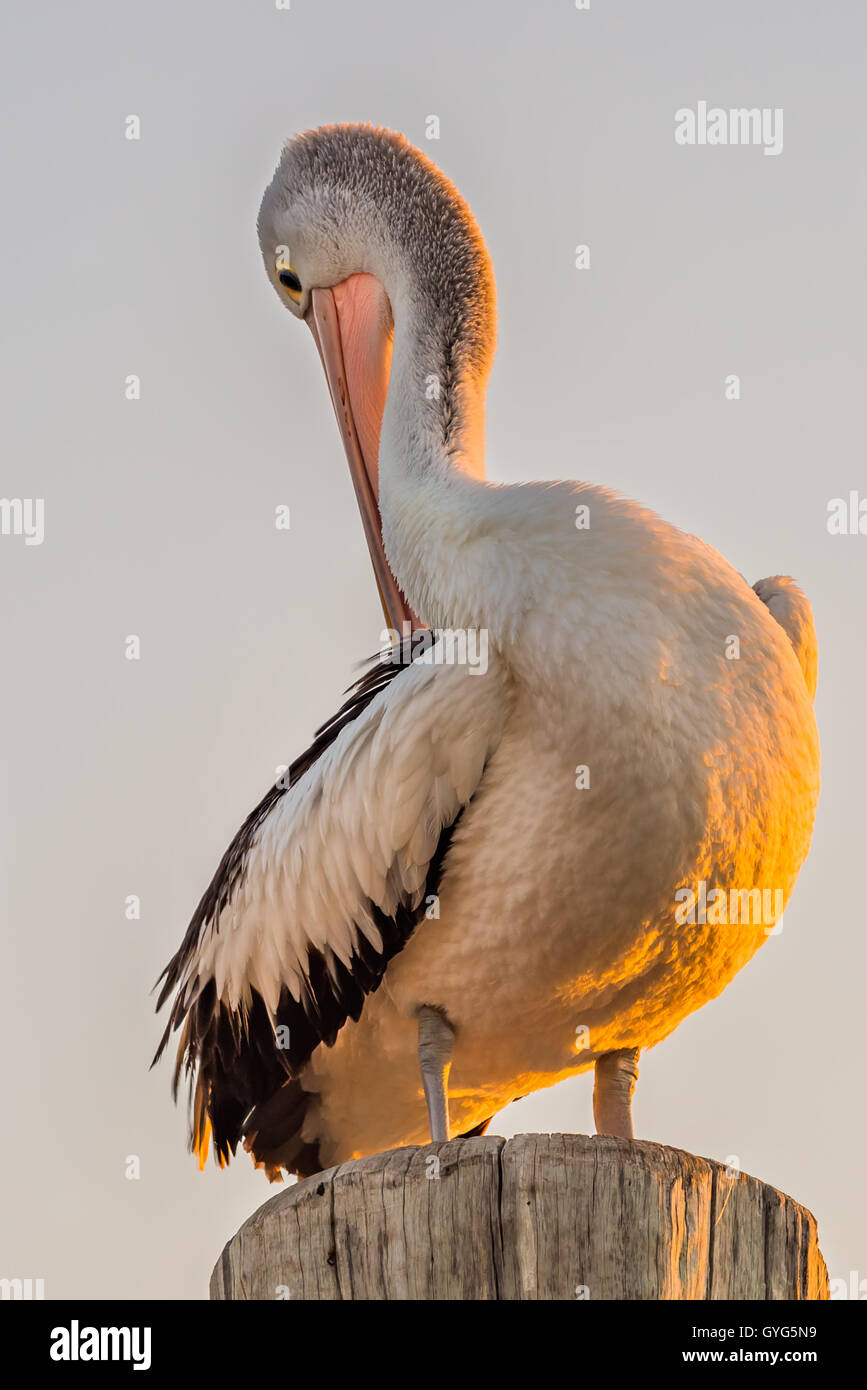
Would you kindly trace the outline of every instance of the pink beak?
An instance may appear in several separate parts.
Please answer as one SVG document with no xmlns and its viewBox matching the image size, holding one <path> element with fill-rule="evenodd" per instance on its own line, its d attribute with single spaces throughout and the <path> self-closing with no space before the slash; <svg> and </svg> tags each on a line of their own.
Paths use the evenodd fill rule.
<svg viewBox="0 0 867 1390">
<path fill-rule="evenodd" d="M 351 476 L 386 622 L 401 635 L 406 621 L 414 628 L 422 626 L 409 606 L 389 566 L 383 544 L 381 519 L 378 503 L 378 445 L 390 357 L 390 336 L 385 339 L 370 310 L 388 303 L 380 286 L 367 275 L 356 275 L 332 289 L 313 289 L 306 317 L 322 361 Z"/>
</svg>

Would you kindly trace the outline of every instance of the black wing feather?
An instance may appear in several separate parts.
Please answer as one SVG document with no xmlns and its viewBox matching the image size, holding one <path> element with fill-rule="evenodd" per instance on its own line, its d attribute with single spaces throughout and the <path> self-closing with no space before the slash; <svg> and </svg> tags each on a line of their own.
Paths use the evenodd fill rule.
<svg viewBox="0 0 867 1390">
<path fill-rule="evenodd" d="M 173 1032 L 183 1027 L 172 1087 L 176 1098 L 182 1070 L 189 1077 L 192 1126 L 191 1146 L 202 1155 L 211 1126 L 216 1157 L 221 1166 L 235 1152 L 249 1113 L 292 1084 L 281 1100 L 283 1130 L 303 1113 L 300 1086 L 293 1080 L 319 1044 L 332 1045 L 346 1020 L 360 1018 L 365 996 L 377 990 L 389 961 L 402 949 L 424 912 L 425 899 L 437 890 L 455 822 L 443 832 L 428 871 L 425 891 L 417 908 L 401 903 L 391 918 L 372 902 L 368 910 L 382 936 L 382 951 L 375 950 L 361 932 L 349 965 L 312 947 L 307 954 L 307 995 L 299 1001 L 284 987 L 273 1016 L 256 990 L 244 1012 L 233 1011 L 218 999 L 212 979 L 188 1008 L 180 995 L 176 995 L 152 1065 L 161 1057 Z M 253 809 L 228 847 L 213 878 L 196 909 L 180 947 L 159 978 L 158 1011 L 184 978 L 207 927 L 218 928 L 220 916 L 242 882 L 247 858 L 260 826 L 289 788 L 295 786 L 339 735 L 420 653 L 417 639 L 405 638 L 384 662 L 379 654 L 351 688 L 344 704 L 317 732 L 312 743 Z M 307 1167 L 317 1159 L 298 1141 L 298 1158 Z M 278 1036 L 289 1041 L 287 1046 L 277 1046 Z"/>
</svg>

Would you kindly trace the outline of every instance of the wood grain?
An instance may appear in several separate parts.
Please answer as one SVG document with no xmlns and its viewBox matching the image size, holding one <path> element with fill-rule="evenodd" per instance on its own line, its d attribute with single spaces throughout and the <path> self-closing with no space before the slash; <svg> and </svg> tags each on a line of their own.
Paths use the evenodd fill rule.
<svg viewBox="0 0 867 1390">
<path fill-rule="evenodd" d="M 258 1210 L 227 1244 L 211 1278 L 211 1299 L 380 1300 L 539 1300 L 827 1299 L 827 1271 L 818 1245 L 815 1219 L 804 1207 L 769 1185 L 710 1160 L 656 1144 L 597 1136 L 520 1135 L 508 1141 L 492 1136 L 389 1151 L 335 1167 L 284 1190 Z"/>
</svg>

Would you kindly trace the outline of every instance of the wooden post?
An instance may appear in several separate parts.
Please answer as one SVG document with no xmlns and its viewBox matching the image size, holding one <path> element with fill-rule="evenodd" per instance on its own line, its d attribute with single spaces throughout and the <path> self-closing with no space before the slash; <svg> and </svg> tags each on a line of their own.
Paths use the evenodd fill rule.
<svg viewBox="0 0 867 1390">
<path fill-rule="evenodd" d="M 508 1299 L 827 1299 L 827 1271 L 817 1242 L 816 1221 L 805 1208 L 769 1185 L 709 1160 L 655 1144 L 596 1136 L 530 1134 L 507 1140 L 492 1136 L 394 1150 L 332 1168 L 279 1193 L 259 1209 L 227 1244 L 211 1278 L 211 1299 Z"/>
</svg>

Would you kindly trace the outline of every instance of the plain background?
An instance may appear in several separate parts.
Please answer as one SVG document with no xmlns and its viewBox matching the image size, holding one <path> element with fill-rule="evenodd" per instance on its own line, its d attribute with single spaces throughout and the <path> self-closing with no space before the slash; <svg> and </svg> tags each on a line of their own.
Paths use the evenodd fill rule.
<svg viewBox="0 0 867 1390">
<path fill-rule="evenodd" d="M 266 0 L 5 4 L 0 88 L 6 106 L 3 166 L 3 496 L 45 497 L 45 544 L 2 536 L 0 813 L 3 865 L 2 1146 L 0 1276 L 45 1278 L 46 1296 L 202 1297 L 222 1244 L 271 1192 L 246 1159 L 200 1175 L 185 1148 L 186 1116 L 169 1101 L 169 1065 L 147 1072 L 160 1029 L 148 995 L 231 835 L 273 777 L 335 708 L 358 660 L 376 648 L 382 623 L 344 461 L 312 340 L 280 307 L 261 270 L 254 219 L 285 135 L 327 121 L 368 120 L 400 129 L 437 161 L 469 199 L 489 244 L 498 278 L 500 338 L 488 403 L 488 475 L 495 480 L 583 477 L 629 493 L 718 548 L 749 578 L 792 572 L 814 603 L 821 652 L 818 709 L 825 777 L 814 843 L 783 926 L 725 993 L 644 1058 L 635 1107 L 639 1135 L 740 1164 L 812 1208 L 832 1278 L 867 1273 L 864 1155 L 864 537 L 828 535 L 827 502 L 867 484 L 863 458 L 865 206 L 863 172 L 866 11 L 860 1 L 594 0 L 586 13 L 570 4 L 294 0 L 286 12 Z M 674 112 L 697 103 L 784 108 L 784 150 L 776 159 L 755 148 L 681 148 L 674 142 Z M 494 1130 L 592 1130 L 589 1075 L 510 1107 Z M 742 400 L 724 399 L 726 374 L 740 374 Z M 127 374 L 141 375 L 141 401 L 124 399 Z M 277 505 L 291 506 L 291 531 L 274 529 Z M 141 117 L 141 141 L 123 138 L 128 114 Z M 591 269 L 575 270 L 577 244 L 590 244 Z M 141 920 L 125 919 L 128 894 L 141 895 Z M 123 656 L 129 634 L 141 637 L 141 661 Z M 440 117 L 440 140 L 425 140 L 427 116 Z"/>
</svg>

